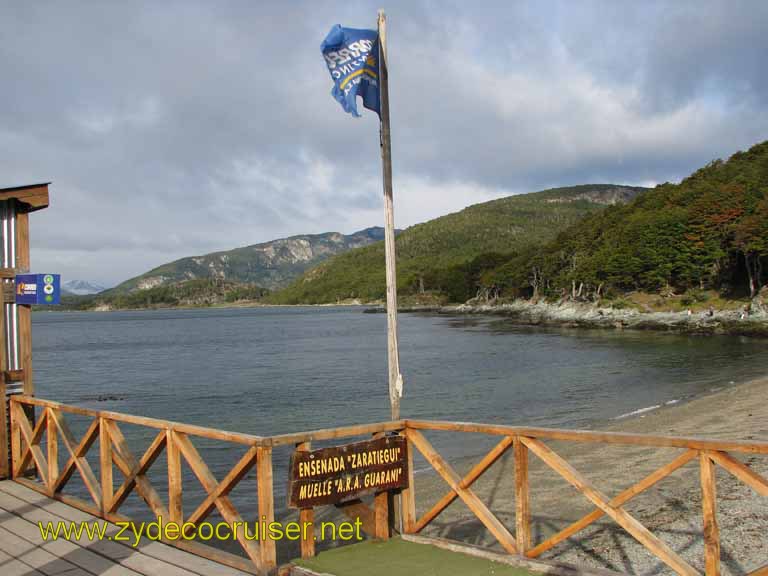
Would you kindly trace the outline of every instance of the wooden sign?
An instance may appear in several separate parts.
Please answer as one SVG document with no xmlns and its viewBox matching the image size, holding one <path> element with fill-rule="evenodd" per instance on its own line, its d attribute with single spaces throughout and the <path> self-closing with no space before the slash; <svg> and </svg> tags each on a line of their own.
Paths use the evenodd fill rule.
<svg viewBox="0 0 768 576">
<path fill-rule="evenodd" d="M 407 476 L 406 441 L 403 436 L 389 436 L 378 439 L 310 451 L 294 451 L 291 462 L 289 490 L 289 506 L 295 508 L 309 508 L 322 505 L 335 504 L 367 494 L 380 491 L 407 487 Z"/>
</svg>

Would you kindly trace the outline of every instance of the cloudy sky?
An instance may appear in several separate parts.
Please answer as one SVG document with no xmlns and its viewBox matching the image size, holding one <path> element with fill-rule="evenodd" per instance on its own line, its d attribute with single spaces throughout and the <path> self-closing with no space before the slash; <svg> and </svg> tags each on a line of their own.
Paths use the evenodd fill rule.
<svg viewBox="0 0 768 576">
<path fill-rule="evenodd" d="M 768 138 L 768 34 L 768 1 L 568 2 L 322 2 L 69 1 L 65 2 L 5 2 L 0 5 L 0 187 L 52 180 L 50 209 L 32 215 L 32 268 L 111 285 L 169 260 L 303 233 L 348 232 L 382 223 L 377 118 L 366 111 L 360 120 L 347 116 L 329 95 L 331 83 L 318 46 L 332 24 L 374 28 L 377 7 L 388 13 L 396 223 L 401 228 L 487 199 L 563 185 L 600 182 L 647 184 L 679 180 L 698 166 Z"/>
</svg>

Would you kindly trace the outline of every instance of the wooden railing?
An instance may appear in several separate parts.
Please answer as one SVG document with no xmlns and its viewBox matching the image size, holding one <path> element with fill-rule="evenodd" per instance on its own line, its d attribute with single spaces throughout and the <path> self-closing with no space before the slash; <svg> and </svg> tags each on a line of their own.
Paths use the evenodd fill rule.
<svg viewBox="0 0 768 576">
<path fill-rule="evenodd" d="M 415 534 L 426 528 L 456 497 L 461 499 L 508 553 L 534 559 L 606 515 L 679 575 L 692 576 L 699 574 L 689 563 L 623 508 L 629 501 L 691 461 L 698 460 L 700 467 L 706 576 L 714 576 L 720 573 L 720 538 L 716 513 L 715 464 L 719 465 L 763 496 L 768 496 L 768 481 L 728 453 L 768 454 L 768 442 L 750 442 L 652 436 L 635 434 L 561 430 L 464 423 L 405 420 L 405 432 L 409 445 L 419 451 L 449 486 L 450 491 L 418 519 L 415 512 L 415 496 L 411 488 L 403 505 L 406 534 Z M 544 440 L 610 444 L 682 449 L 683 453 L 612 498 L 608 497 L 590 483 L 587 478 L 547 445 Z M 582 494 L 596 509 L 540 543 L 532 543 L 528 464 L 530 452 Z M 511 447 L 515 461 L 515 535 L 500 521 L 471 489 L 472 484 Z M 422 433 L 426 430 L 483 433 L 502 437 L 500 441 L 462 478 L 440 455 Z M 768 564 L 752 572 L 749 576 L 768 576 Z"/>
<path fill-rule="evenodd" d="M 344 427 L 319 431 L 263 437 L 150 418 L 70 406 L 29 396 L 11 396 L 11 462 L 13 479 L 27 487 L 109 521 L 130 520 L 118 512 L 133 491 L 140 496 L 155 517 L 161 517 L 179 525 L 202 523 L 216 508 L 226 523 L 233 525 L 244 520 L 228 496 L 252 468 L 256 468 L 258 511 L 258 520 L 267 524 L 274 522 L 274 501 L 272 447 L 287 445 L 308 446 L 309 442 L 383 433 L 400 429 L 400 422 Z M 195 541 L 177 539 L 167 543 L 242 570 L 263 574 L 273 573 L 277 562 L 275 541 L 267 538 L 256 542 L 245 538 L 244 530 L 238 532 L 238 541 L 248 559 Z M 247 446 L 245 454 L 218 480 L 197 450 L 192 439 L 206 439 Z M 205 490 L 206 497 L 189 516 L 183 516 L 181 463 L 184 459 Z M 120 427 L 123 423 L 157 430 L 148 448 L 140 456 L 132 453 Z M 166 504 L 148 477 L 148 471 L 164 450 L 167 454 L 167 478 L 168 496 Z M 90 502 L 62 492 L 76 471 L 80 475 L 91 498 Z M 65 415 L 77 415 L 91 420 L 80 439 L 75 438 Z M 98 440 L 99 476 L 94 471 L 85 456 Z M 115 490 L 114 465 L 124 477 Z M 59 449 L 65 450 L 66 464 L 59 470 Z M 28 478 L 31 467 L 37 479 Z M 44 440 L 46 452 L 40 447 Z"/>
<path fill-rule="evenodd" d="M 271 447 L 262 445 L 260 437 L 226 432 L 166 421 L 68 406 L 31 397 L 14 396 L 11 401 L 12 471 L 15 480 L 52 498 L 58 499 L 99 517 L 112 521 L 126 520 L 118 511 L 131 492 L 136 492 L 156 516 L 181 525 L 185 522 L 200 523 L 216 508 L 227 523 L 242 521 L 239 513 L 228 497 L 229 493 L 251 468 L 257 467 L 258 514 L 269 522 L 274 521 Z M 276 565 L 274 542 L 266 539 L 257 544 L 240 535 L 239 542 L 250 562 L 245 561 L 241 557 L 190 541 L 174 541 L 174 545 L 238 568 L 268 573 Z M 248 447 L 244 456 L 218 482 L 197 450 L 191 438 L 204 438 L 242 444 Z M 183 457 L 206 491 L 208 497 L 186 518 L 182 517 L 181 462 Z M 120 427 L 124 422 L 158 430 L 145 453 L 138 456 L 130 450 Z M 163 451 L 167 452 L 168 503 L 164 503 L 146 473 Z M 75 471 L 79 473 L 93 502 L 87 502 L 61 493 Z M 91 418 L 84 435 L 78 440 L 74 437 L 66 418 L 69 413 Z M 99 478 L 94 472 L 85 456 L 98 439 L 99 449 Z M 25 472 L 33 461 L 39 482 L 26 478 Z M 124 476 L 116 491 L 113 475 L 113 463 Z M 24 407 L 36 407 L 38 412 L 33 426 Z M 66 452 L 66 464 L 60 470 L 58 453 L 61 444 Z M 43 453 L 40 445 L 44 435 L 47 453 Z"/>
<path fill-rule="evenodd" d="M 716 510 L 715 465 L 719 465 L 763 496 L 768 496 L 768 481 L 729 453 L 768 454 L 768 442 L 725 441 L 605 432 L 578 431 L 434 421 L 404 420 L 266 437 L 224 431 L 168 421 L 75 407 L 26 396 L 14 396 L 11 400 L 12 468 L 15 481 L 109 521 L 124 520 L 118 511 L 132 492 L 138 493 L 154 515 L 182 524 L 186 522 L 198 525 L 216 508 L 224 520 L 232 524 L 243 520 L 228 495 L 255 466 L 259 518 L 267 522 L 274 521 L 274 492 L 272 472 L 272 447 L 293 446 L 295 450 L 308 450 L 311 442 L 398 432 L 408 439 L 409 487 L 402 491 L 403 538 L 413 538 L 433 522 L 452 502 L 459 498 L 510 555 L 533 560 L 607 515 L 655 556 L 680 575 L 691 576 L 700 573 L 624 508 L 629 501 L 693 460 L 699 463 L 702 496 L 705 575 L 714 576 L 720 573 L 720 539 Z M 545 441 L 559 441 L 681 449 L 680 455 L 612 498 L 602 493 Z M 580 492 L 594 507 L 593 511 L 537 544 L 532 538 L 528 464 L 530 452 Z M 473 484 L 510 449 L 514 456 L 515 525 L 513 534 L 472 489 Z M 500 436 L 498 443 L 462 478 L 425 437 L 424 431 L 445 431 Z M 277 561 L 275 542 L 266 538 L 256 543 L 240 537 L 239 542 L 248 559 L 195 542 L 175 541 L 171 544 L 240 569 L 263 574 L 274 572 Z M 418 451 L 450 487 L 447 493 L 421 516 L 416 516 L 416 494 L 413 479 L 413 456 Z M 218 480 L 195 447 L 193 439 L 216 440 L 246 446 L 246 453 Z M 181 461 L 185 460 L 205 490 L 205 498 L 190 515 L 183 516 Z M 360 502 L 347 503 L 347 514 L 370 515 L 371 535 L 386 536 L 386 497 L 376 496 L 373 511 Z M 157 430 L 148 448 L 139 457 L 130 450 L 119 425 L 131 424 Z M 147 472 L 163 451 L 167 451 L 167 505 L 150 481 Z M 75 471 L 82 477 L 92 503 L 61 493 Z M 64 416 L 68 414 L 90 418 L 90 423 L 80 440 L 75 438 Z M 99 477 L 94 473 L 85 456 L 99 439 Z M 314 554 L 313 539 L 300 544 L 303 556 Z M 58 450 L 63 446 L 67 463 L 59 470 Z M 768 576 L 768 565 L 751 572 L 750 576 Z M 113 463 L 124 477 L 116 490 Z M 301 511 L 301 520 L 312 520 L 312 510 Z M 37 481 L 26 474 L 33 464 Z M 44 437 L 46 452 L 40 447 Z"/>
</svg>

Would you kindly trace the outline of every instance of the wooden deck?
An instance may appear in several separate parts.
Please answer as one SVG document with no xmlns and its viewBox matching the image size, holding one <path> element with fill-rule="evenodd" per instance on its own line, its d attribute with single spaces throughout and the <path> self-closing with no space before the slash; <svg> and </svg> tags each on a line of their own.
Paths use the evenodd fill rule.
<svg viewBox="0 0 768 576">
<path fill-rule="evenodd" d="M 96 521 L 96 517 L 40 494 L 12 481 L 0 481 L 0 572 L 3 576 L 44 575 L 78 576 L 82 575 L 129 576 L 238 576 L 246 573 L 158 542 L 143 541 L 137 549 L 126 543 L 107 540 L 101 542 L 84 540 L 80 542 L 70 541 L 60 538 L 56 541 L 43 542 L 37 522 L 53 521 Z M 118 528 L 111 526 L 113 535 Z"/>
</svg>

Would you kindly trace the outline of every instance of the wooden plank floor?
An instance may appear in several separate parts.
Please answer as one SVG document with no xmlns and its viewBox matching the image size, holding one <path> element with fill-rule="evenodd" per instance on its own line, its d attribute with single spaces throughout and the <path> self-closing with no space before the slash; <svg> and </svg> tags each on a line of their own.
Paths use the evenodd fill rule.
<svg viewBox="0 0 768 576">
<path fill-rule="evenodd" d="M 37 522 L 80 521 L 96 521 L 95 517 L 60 502 L 51 499 L 9 480 L 0 481 L 0 572 L 1 576 L 42 575 L 79 576 L 83 575 L 128 576 L 241 576 L 245 573 L 161 543 L 148 541 L 134 548 L 127 543 L 108 540 L 100 541 L 70 541 L 60 538 L 56 541 L 43 541 Z M 111 526 L 112 535 L 118 530 Z"/>
</svg>

